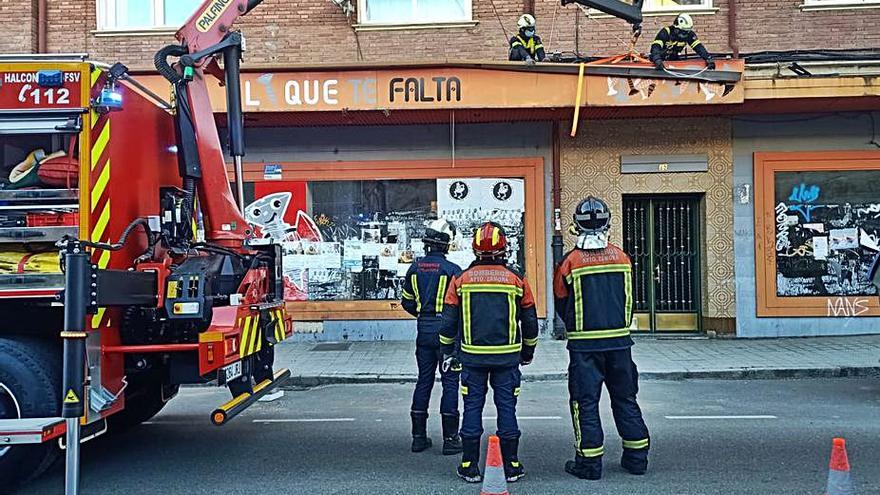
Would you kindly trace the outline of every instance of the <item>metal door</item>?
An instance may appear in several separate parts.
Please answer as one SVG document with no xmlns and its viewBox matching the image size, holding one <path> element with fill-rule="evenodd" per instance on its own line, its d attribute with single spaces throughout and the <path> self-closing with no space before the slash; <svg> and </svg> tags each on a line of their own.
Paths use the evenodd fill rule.
<svg viewBox="0 0 880 495">
<path fill-rule="evenodd" d="M 625 196 L 623 225 L 624 231 L 624 249 L 633 262 L 634 317 L 636 328 L 641 331 L 674 332 L 695 332 L 701 330 L 700 261 L 700 198 L 696 196 L 681 196 L 662 195 L 658 196 Z"/>
</svg>

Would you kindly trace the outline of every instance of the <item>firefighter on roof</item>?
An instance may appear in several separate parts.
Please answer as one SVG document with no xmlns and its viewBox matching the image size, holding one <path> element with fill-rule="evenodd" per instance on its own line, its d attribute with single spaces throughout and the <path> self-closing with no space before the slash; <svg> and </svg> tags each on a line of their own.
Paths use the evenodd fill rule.
<svg viewBox="0 0 880 495">
<path fill-rule="evenodd" d="M 569 369 L 570 406 L 575 435 L 575 460 L 566 462 L 565 471 L 579 478 L 596 480 L 601 478 L 604 438 L 598 409 L 603 382 L 608 390 L 614 419 L 623 444 L 622 467 L 632 474 L 645 474 L 648 462 L 649 435 L 636 399 L 638 388 L 638 373 L 631 356 L 632 340 L 630 336 L 633 303 L 630 259 L 621 249 L 606 241 L 611 218 L 607 205 L 600 199 L 589 197 L 579 203 L 574 214 L 574 228 L 578 235 L 576 247 L 565 256 L 557 268 L 554 280 L 556 311 L 565 323 L 570 360 Z"/>
<path fill-rule="evenodd" d="M 524 476 L 523 467 L 518 458 L 519 430 L 516 415 L 516 407 L 521 381 L 520 365 L 527 365 L 532 361 L 538 337 L 538 325 L 534 299 L 529 285 L 523 277 L 506 266 L 507 241 L 503 228 L 493 223 L 485 223 L 474 233 L 473 248 L 477 259 L 471 266 L 453 279 L 447 291 L 440 337 L 444 355 L 444 366 L 462 367 L 461 386 L 464 408 L 461 432 L 463 451 L 461 463 L 457 469 L 458 475 L 469 482 L 479 482 L 483 478 L 478 466 L 482 426 L 482 412 L 490 384 L 492 388 L 497 412 L 497 429 L 507 482 L 515 482 Z M 455 354 L 456 343 L 460 344 L 460 353 Z"/>
<path fill-rule="evenodd" d="M 528 65 L 533 65 L 538 61 L 544 61 L 545 57 L 545 51 L 541 39 L 535 33 L 536 19 L 530 14 L 524 14 L 519 18 L 517 23 L 519 30 L 518 34 L 510 39 L 509 61 L 523 61 Z"/>
<path fill-rule="evenodd" d="M 444 219 L 437 219 L 430 224 L 423 239 L 426 255 L 411 265 L 405 277 L 402 295 L 402 307 L 417 319 L 416 359 L 418 368 L 418 378 L 413 397 L 411 411 L 413 442 L 410 450 L 421 453 L 433 444 L 427 434 L 428 408 L 437 370 L 442 361 L 442 353 L 438 339 L 446 289 L 451 279 L 462 271 L 460 267 L 446 259 L 450 243 L 455 235 L 455 227 Z M 441 370 L 442 394 L 440 404 L 441 423 L 444 442 L 442 451 L 445 456 L 461 453 L 461 441 L 458 433 L 460 418 L 458 407 L 459 374 L 456 370 Z"/>
<path fill-rule="evenodd" d="M 687 47 L 695 51 L 706 63 L 709 70 L 714 70 L 716 66 L 713 58 L 699 39 L 694 30 L 694 22 L 691 16 L 687 14 L 680 14 L 675 20 L 671 26 L 667 26 L 661 29 L 656 36 L 651 46 L 650 59 L 660 71 L 665 69 L 664 61 L 679 60 L 682 51 Z"/>
</svg>

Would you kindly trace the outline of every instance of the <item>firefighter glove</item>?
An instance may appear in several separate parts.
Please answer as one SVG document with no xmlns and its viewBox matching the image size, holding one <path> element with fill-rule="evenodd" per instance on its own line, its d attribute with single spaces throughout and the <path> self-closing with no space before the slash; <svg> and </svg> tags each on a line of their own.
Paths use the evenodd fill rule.
<svg viewBox="0 0 880 495">
<path fill-rule="evenodd" d="M 708 59 L 706 62 L 708 71 L 709 70 L 715 70 L 716 68 L 716 64 L 714 60 L 712 59 Z"/>
<path fill-rule="evenodd" d="M 525 65 L 530 66 L 534 66 L 536 63 L 535 59 L 534 59 L 531 57 L 526 57 L 525 61 Z"/>
<path fill-rule="evenodd" d="M 462 364 L 456 356 L 452 355 L 444 355 L 442 364 L 441 369 L 444 373 L 453 372 L 458 372 L 462 371 Z"/>
<path fill-rule="evenodd" d="M 664 70 L 667 68 L 666 67 L 662 59 L 659 59 L 654 62 L 654 63 L 657 70 Z"/>
<path fill-rule="evenodd" d="M 534 356 L 534 349 L 529 349 L 523 348 L 520 354 L 520 365 L 526 366 L 532 363 Z"/>
</svg>

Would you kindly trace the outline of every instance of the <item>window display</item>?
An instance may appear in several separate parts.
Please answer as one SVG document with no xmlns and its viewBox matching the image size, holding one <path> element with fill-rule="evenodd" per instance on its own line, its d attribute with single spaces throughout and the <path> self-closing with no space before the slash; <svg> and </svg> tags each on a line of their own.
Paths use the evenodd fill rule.
<svg viewBox="0 0 880 495">
<path fill-rule="evenodd" d="M 524 183 L 523 179 L 456 178 L 450 179 L 351 180 L 329 181 L 266 181 L 249 184 L 246 217 L 259 235 L 279 241 L 284 248 L 285 299 L 292 301 L 398 300 L 403 277 L 412 262 L 424 254 L 421 238 L 429 221 L 441 215 L 455 223 L 459 231 L 451 248 L 449 259 L 465 267 L 473 260 L 471 248 L 472 230 L 483 221 L 491 220 L 503 225 L 510 238 L 510 263 L 513 268 L 523 271 L 525 238 L 524 219 Z"/>
</svg>

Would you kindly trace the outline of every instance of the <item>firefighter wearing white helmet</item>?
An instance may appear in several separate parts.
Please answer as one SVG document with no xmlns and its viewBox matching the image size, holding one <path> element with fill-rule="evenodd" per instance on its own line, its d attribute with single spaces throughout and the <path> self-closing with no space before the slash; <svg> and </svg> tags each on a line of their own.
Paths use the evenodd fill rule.
<svg viewBox="0 0 880 495">
<path fill-rule="evenodd" d="M 518 34 L 510 39 L 509 61 L 523 61 L 528 65 L 532 65 L 536 62 L 545 60 L 546 55 L 540 37 L 536 35 L 536 21 L 534 16 L 530 14 L 523 14 L 518 20 L 517 25 L 519 29 Z"/>
<path fill-rule="evenodd" d="M 454 369 L 442 370 L 442 351 L 439 340 L 439 333 L 446 289 L 453 277 L 461 273 L 461 268 L 445 258 L 456 233 L 456 227 L 445 219 L 441 218 L 431 222 L 427 227 L 422 241 L 425 248 L 425 255 L 417 259 L 408 269 L 402 288 L 402 308 L 417 318 L 416 358 L 418 367 L 418 378 L 415 388 L 411 407 L 412 433 L 413 439 L 411 448 L 412 452 L 421 452 L 431 447 L 432 443 L 427 434 L 428 408 L 437 369 L 441 368 L 441 379 L 442 391 L 440 407 L 444 455 L 460 454 L 462 448 L 459 433 L 460 416 L 458 406 L 458 396 L 460 372 Z"/>
<path fill-rule="evenodd" d="M 665 70 L 665 61 L 680 60 L 683 49 L 688 48 L 693 50 L 705 61 L 709 70 L 714 70 L 716 66 L 713 58 L 699 39 L 694 30 L 694 22 L 692 16 L 683 13 L 676 18 L 672 25 L 662 28 L 658 33 L 651 46 L 650 58 L 658 70 Z"/>
</svg>

